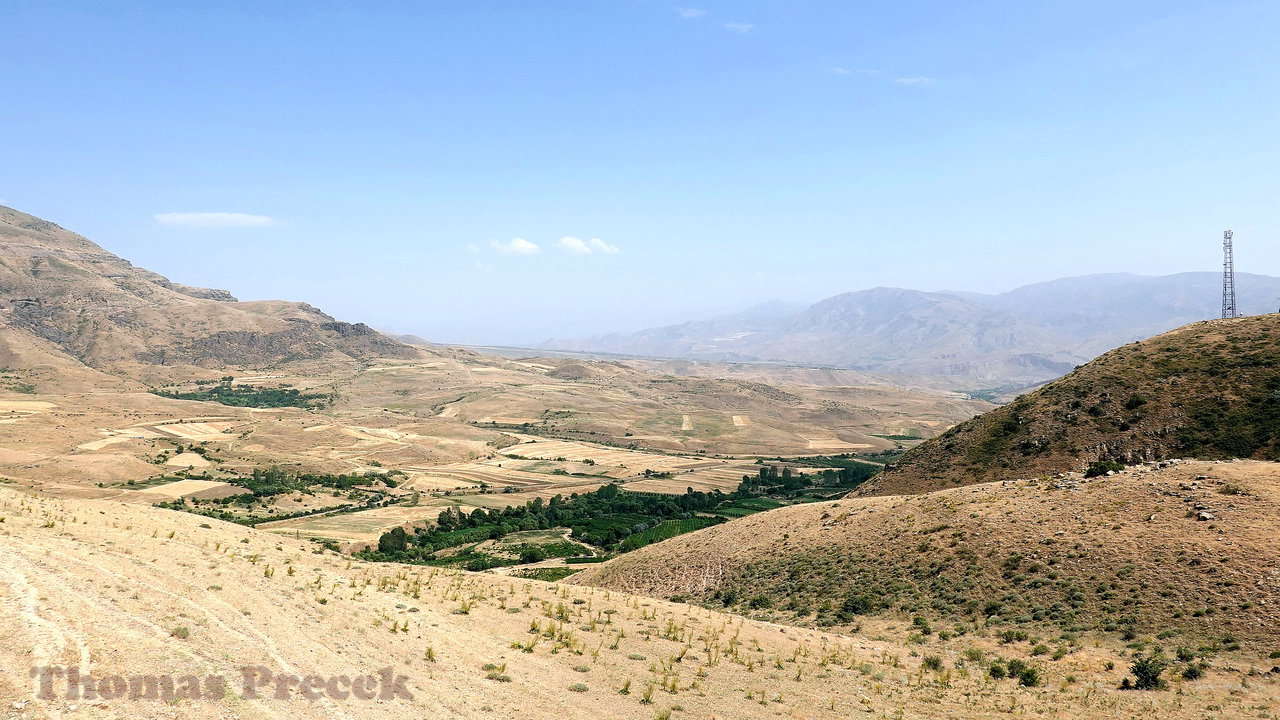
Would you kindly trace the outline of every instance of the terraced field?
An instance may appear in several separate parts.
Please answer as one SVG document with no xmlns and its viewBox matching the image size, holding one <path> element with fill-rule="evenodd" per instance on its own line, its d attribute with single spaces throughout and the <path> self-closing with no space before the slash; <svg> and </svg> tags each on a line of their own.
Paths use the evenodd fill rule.
<svg viewBox="0 0 1280 720">
<path fill-rule="evenodd" d="M 552 475 L 523 472 L 487 463 L 456 463 L 435 467 L 405 467 L 404 471 L 418 477 L 456 480 L 456 489 L 478 488 L 481 484 L 499 488 L 510 487 L 520 488 L 541 486 L 554 481 Z M 425 489 L 420 486 L 414 489 Z M 455 489 L 450 487 L 440 489 Z"/>
<path fill-rule="evenodd" d="M 506 447 L 500 453 L 509 457 L 549 460 L 561 459 L 572 462 L 594 461 L 597 466 L 610 467 L 619 467 L 632 470 L 634 475 L 640 475 L 646 469 L 658 472 L 674 472 L 722 465 L 726 461 L 710 460 L 686 456 L 650 453 L 607 447 L 574 441 L 539 440 Z"/>
<path fill-rule="evenodd" d="M 669 478 L 649 478 L 629 483 L 627 489 L 640 492 L 650 492 L 672 494 L 680 494 L 691 488 L 697 491 L 708 492 L 718 490 L 726 493 L 737 489 L 744 475 L 756 475 L 759 467 L 753 464 L 741 463 L 739 464 L 722 464 L 709 468 L 705 468 L 679 473 Z"/>
</svg>

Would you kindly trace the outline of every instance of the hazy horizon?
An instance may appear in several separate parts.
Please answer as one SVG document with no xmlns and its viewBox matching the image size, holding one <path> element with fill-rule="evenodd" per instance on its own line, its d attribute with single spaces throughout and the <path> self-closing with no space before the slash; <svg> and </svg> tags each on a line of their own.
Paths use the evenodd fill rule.
<svg viewBox="0 0 1280 720">
<path fill-rule="evenodd" d="M 1280 6 L 1263 2 L 903 3 L 881 9 L 812 2 L 637 3 L 539 5 L 510 2 L 275 6 L 236 1 L 207 7 L 159 3 L 17 2 L 0 9 L 7 28 L 10 107 L 0 114 L 0 203 L 49 219 L 177 282 L 223 288 L 243 299 L 305 300 L 340 318 L 447 343 L 518 345 L 702 319 L 776 299 L 803 303 L 875 285 L 992 293 L 1062 277 L 1112 272 L 1158 275 L 1219 268 L 1221 230 L 1235 229 L 1239 271 L 1280 276 L 1274 128 L 1280 109 L 1273 34 Z"/>
</svg>

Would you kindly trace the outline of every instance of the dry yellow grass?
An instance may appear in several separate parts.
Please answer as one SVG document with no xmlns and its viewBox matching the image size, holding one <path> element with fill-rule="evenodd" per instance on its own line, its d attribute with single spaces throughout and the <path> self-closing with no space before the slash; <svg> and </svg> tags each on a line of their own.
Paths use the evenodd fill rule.
<svg viewBox="0 0 1280 720">
<path fill-rule="evenodd" d="M 1278 682 L 1268 675 L 1247 676 L 1248 657 L 1216 659 L 1206 678 L 1164 693 L 1115 691 L 1125 664 L 1119 644 L 1083 646 L 1059 662 L 1027 658 L 1041 669 L 1044 685 L 1034 689 L 988 678 L 965 650 L 1019 654 L 982 636 L 904 645 L 909 627 L 872 621 L 856 636 L 776 626 L 693 607 L 603 590 L 476 574 L 354 562 L 293 539 L 179 513 L 107 502 L 30 497 L 0 488 L 0 704 L 15 717 L 244 718 L 559 718 L 649 720 L 671 710 L 671 717 L 737 719 L 786 717 L 828 720 L 851 717 L 986 718 L 1006 715 L 1053 718 L 1163 717 L 1171 719 L 1256 717 L 1275 708 Z M 101 700 L 94 702 L 40 699 L 29 668 L 40 665 L 74 666 L 95 677 L 162 674 L 223 676 L 235 692 L 214 701 Z M 238 696 L 244 667 L 262 665 L 275 674 L 354 675 L 390 667 L 413 697 L 374 702 Z M 926 655 L 941 658 L 941 671 L 921 667 Z"/>
</svg>

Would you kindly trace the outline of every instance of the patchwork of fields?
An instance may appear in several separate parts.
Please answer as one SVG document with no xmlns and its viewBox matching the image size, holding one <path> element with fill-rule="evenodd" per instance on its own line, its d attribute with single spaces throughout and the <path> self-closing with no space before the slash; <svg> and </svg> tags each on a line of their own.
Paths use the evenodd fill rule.
<svg viewBox="0 0 1280 720">
<path fill-rule="evenodd" d="M 523 505 L 537 498 L 547 501 L 554 497 L 594 491 L 614 481 L 633 491 L 679 495 L 687 490 L 731 492 L 737 488 L 743 476 L 756 474 L 757 465 L 745 461 L 702 458 L 627 450 L 574 441 L 554 440 L 521 434 L 522 442 L 497 451 L 489 458 L 437 466 L 409 466 L 401 469 L 408 476 L 395 491 L 408 502 L 410 494 L 417 494 L 416 504 L 381 507 L 347 513 L 296 518 L 258 526 L 271 532 L 351 543 L 369 543 L 393 527 L 433 521 L 444 507 L 454 507 L 468 513 L 478 508 L 495 509 Z"/>
</svg>

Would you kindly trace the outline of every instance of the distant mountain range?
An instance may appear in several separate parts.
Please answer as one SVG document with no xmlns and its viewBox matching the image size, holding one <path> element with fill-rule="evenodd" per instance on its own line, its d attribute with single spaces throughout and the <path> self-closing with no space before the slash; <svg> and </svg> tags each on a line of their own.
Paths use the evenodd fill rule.
<svg viewBox="0 0 1280 720">
<path fill-rule="evenodd" d="M 738 313 L 632 333 L 547 341 L 542 348 L 582 352 L 599 352 L 712 361 L 781 363 L 953 378 L 959 388 L 1021 387 L 1055 378 L 1111 348 L 1197 321 L 1220 316 L 1220 274 L 1211 272 L 1192 272 L 1163 276 L 1104 274 L 1068 278 L 1030 285 L 997 295 L 961 292 L 927 292 L 894 288 L 878 288 L 838 295 L 805 307 L 772 302 Z M 1245 314 L 1274 313 L 1280 300 L 1280 278 L 1238 273 L 1237 284 L 1240 310 Z"/>
</svg>

